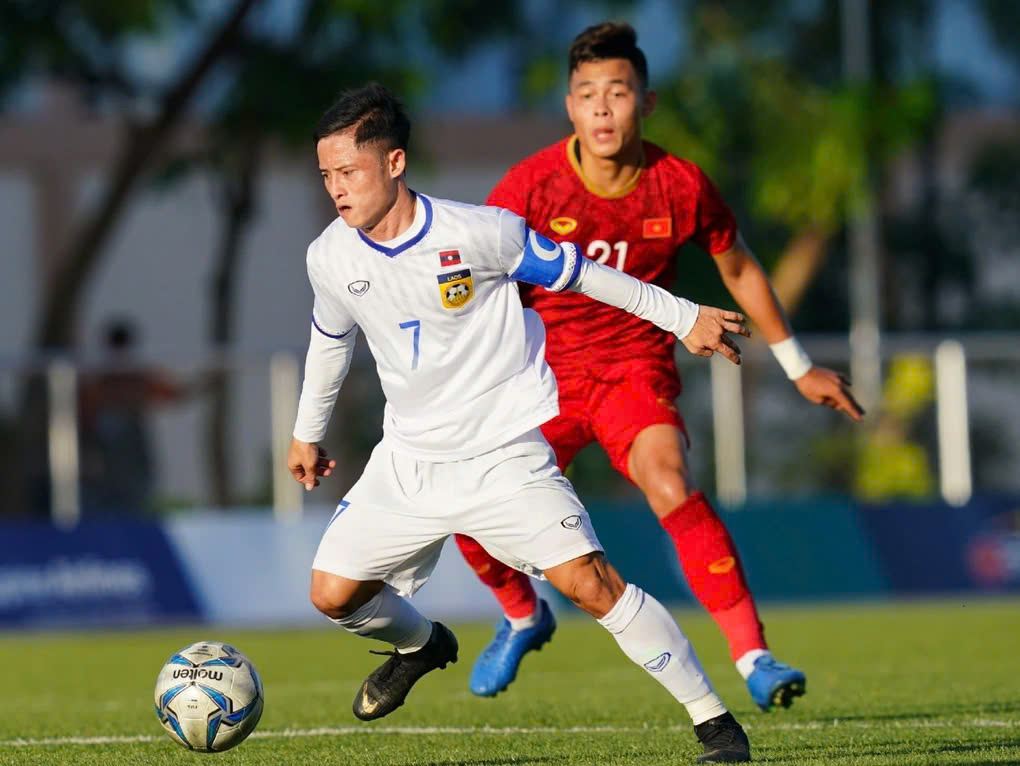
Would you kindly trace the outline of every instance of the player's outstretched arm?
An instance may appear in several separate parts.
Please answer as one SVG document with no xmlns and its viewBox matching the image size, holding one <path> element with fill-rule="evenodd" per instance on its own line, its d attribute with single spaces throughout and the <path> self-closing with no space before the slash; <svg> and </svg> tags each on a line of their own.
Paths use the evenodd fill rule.
<svg viewBox="0 0 1020 766">
<path fill-rule="evenodd" d="M 710 356 L 714 353 L 720 353 L 735 364 L 740 364 L 740 350 L 727 333 L 732 333 L 749 337 L 751 332 L 744 325 L 745 318 L 742 314 L 709 306 L 700 306 L 663 289 L 587 259 L 582 259 L 577 276 L 567 287 L 599 301 L 622 309 L 653 323 L 677 336 L 690 352 L 700 356 Z"/>
<path fill-rule="evenodd" d="M 513 257 L 501 258 L 501 266 L 512 279 L 543 287 L 552 291 L 573 290 L 642 318 L 677 336 L 691 352 L 703 356 L 719 353 L 736 364 L 740 364 L 740 350 L 726 333 L 749 336 L 750 332 L 744 325 L 744 316 L 739 313 L 696 304 L 655 286 L 581 256 L 574 244 L 567 242 L 558 244 L 528 228 L 520 217 L 504 210 L 500 217 L 501 247 L 497 250 Z"/>
<path fill-rule="evenodd" d="M 848 379 L 841 373 L 814 365 L 793 335 L 784 311 L 776 297 L 765 271 L 739 235 L 732 248 L 714 256 L 720 274 L 729 291 L 751 318 L 768 343 L 777 360 L 803 396 L 811 402 L 823 405 L 844 413 L 854 420 L 860 420 L 865 412 L 853 396 Z"/>
<path fill-rule="evenodd" d="M 331 475 L 332 469 L 336 467 L 336 461 L 329 459 L 325 450 L 315 443 L 305 442 L 293 437 L 288 453 L 287 465 L 295 480 L 304 485 L 305 489 L 309 491 L 320 484 L 318 477 Z"/>
</svg>

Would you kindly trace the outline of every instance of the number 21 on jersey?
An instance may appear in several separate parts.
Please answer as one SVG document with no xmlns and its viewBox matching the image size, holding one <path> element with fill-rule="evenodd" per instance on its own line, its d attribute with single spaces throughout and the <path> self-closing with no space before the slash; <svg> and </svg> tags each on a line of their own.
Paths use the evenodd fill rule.
<svg viewBox="0 0 1020 766">
<path fill-rule="evenodd" d="M 606 264 L 610 259 L 611 254 L 615 252 L 616 256 L 616 263 L 614 267 L 618 270 L 624 271 L 628 246 L 627 241 L 621 241 L 611 244 L 604 240 L 594 240 L 589 245 L 586 251 L 586 255 L 600 264 Z"/>
</svg>

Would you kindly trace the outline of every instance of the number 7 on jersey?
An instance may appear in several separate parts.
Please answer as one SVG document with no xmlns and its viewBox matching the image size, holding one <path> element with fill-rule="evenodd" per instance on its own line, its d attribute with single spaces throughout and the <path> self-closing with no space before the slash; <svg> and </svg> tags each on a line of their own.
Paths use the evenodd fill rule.
<svg viewBox="0 0 1020 766">
<path fill-rule="evenodd" d="M 413 329 L 413 334 L 412 341 L 413 349 L 411 367 L 412 371 L 418 368 L 419 352 L 420 328 L 421 324 L 420 320 L 409 320 L 398 324 L 401 329 Z"/>
</svg>

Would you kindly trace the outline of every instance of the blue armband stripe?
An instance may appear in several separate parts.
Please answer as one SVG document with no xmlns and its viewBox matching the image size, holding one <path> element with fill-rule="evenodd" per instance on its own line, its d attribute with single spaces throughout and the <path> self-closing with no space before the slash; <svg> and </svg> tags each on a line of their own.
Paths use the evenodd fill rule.
<svg viewBox="0 0 1020 766">
<path fill-rule="evenodd" d="M 522 258 L 516 269 L 509 276 L 515 280 L 548 288 L 552 286 L 561 278 L 565 265 L 565 256 L 562 248 L 550 239 L 526 227 L 526 238 Z"/>
</svg>

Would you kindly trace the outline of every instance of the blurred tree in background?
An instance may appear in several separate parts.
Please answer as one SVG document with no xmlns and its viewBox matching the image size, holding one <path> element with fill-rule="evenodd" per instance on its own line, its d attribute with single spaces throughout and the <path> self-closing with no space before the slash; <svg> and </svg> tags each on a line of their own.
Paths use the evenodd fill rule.
<svg viewBox="0 0 1020 766">
<path fill-rule="evenodd" d="M 800 331 L 846 332 L 850 323 L 846 223 L 862 203 L 874 200 L 880 213 L 883 329 L 892 330 L 986 327 L 985 314 L 995 312 L 997 328 L 1020 327 L 1015 310 L 975 300 L 973 289 L 980 239 L 962 237 L 959 216 L 951 213 L 960 203 L 936 183 L 936 138 L 947 116 L 948 95 L 968 87 L 939 73 L 934 56 L 935 14 L 928 0 L 893 0 L 869 3 L 870 80 L 862 83 L 847 82 L 843 69 L 842 2 L 798 4 L 772 0 L 693 0 L 687 3 L 686 52 L 673 73 L 654 79 L 659 102 L 644 131 L 647 138 L 704 167 L 736 212 L 747 241 L 771 274 L 778 295 Z M 1018 153 L 999 150 L 977 165 L 964 194 L 983 212 L 1016 210 L 1015 183 Z M 807 448 L 818 474 L 837 477 L 826 486 L 849 492 L 864 482 L 845 469 L 857 459 L 865 472 L 877 463 L 870 439 L 856 451 L 856 440 L 840 428 Z M 733 304 L 710 260 L 694 248 L 684 254 L 683 293 L 717 305 Z M 988 0 L 976 6 L 1002 50 L 1016 56 L 1015 31 L 1019 5 L 1008 0 Z M 563 91 L 562 71 L 548 55 L 525 73 L 526 93 L 536 100 L 543 89 Z M 907 156 L 917 169 L 913 199 L 901 207 L 884 204 L 883 195 Z M 581 455 L 577 478 L 604 493 L 624 491 L 605 470 L 604 460 Z M 932 493 L 930 478 L 921 470 L 906 495 Z M 967 313 L 953 312 L 952 295 L 969 295 Z M 1007 224 L 984 227 L 990 231 L 1009 237 Z M 645 50 L 654 63 L 657 51 Z M 753 371 L 746 385 L 755 386 Z"/>
<path fill-rule="evenodd" d="M 81 217 L 59 257 L 56 272 L 47 289 L 36 330 L 36 344 L 42 348 L 65 348 L 73 345 L 73 330 L 81 295 L 115 225 L 145 171 L 191 105 L 202 85 L 223 59 L 233 51 L 246 19 L 259 0 L 236 0 L 209 31 L 197 53 L 179 72 L 167 72 L 164 80 L 153 82 L 135 74 L 125 63 L 129 46 L 143 39 L 160 40 L 178 24 L 197 17 L 191 0 L 147 0 L 135 3 L 101 0 L 89 3 L 18 0 L 5 5 L 2 27 L 7 88 L 51 78 L 73 87 L 95 108 L 117 113 L 123 118 L 125 139 L 98 201 Z"/>
<path fill-rule="evenodd" d="M 413 52 L 428 52 L 441 58 L 459 58 L 492 37 L 512 32 L 521 14 L 517 0 L 494 0 L 483 5 L 465 0 L 395 0 L 381 14 L 379 6 L 359 0 L 307 0 L 289 5 L 290 23 L 279 24 L 281 7 L 257 0 L 237 0 L 206 33 L 197 53 L 181 72 L 167 72 L 165 81 L 152 82 L 136 75 L 125 62 L 129 45 L 179 35 L 183 25 L 200 25 L 200 7 L 189 0 L 146 0 L 135 3 L 101 0 L 87 3 L 16 1 L 0 8 L 0 60 L 4 64 L 0 87 L 7 90 L 49 77 L 70 85 L 94 108 L 123 114 L 126 140 L 98 202 L 82 216 L 61 255 L 37 322 L 36 343 L 42 349 L 70 348 L 81 296 L 130 197 L 162 157 L 161 182 L 176 182 L 199 170 L 212 176 L 223 224 L 209 297 L 212 306 L 209 339 L 214 348 L 226 350 L 233 340 L 238 278 L 245 238 L 255 212 L 261 160 L 268 149 L 308 144 L 315 121 L 341 88 L 381 79 L 406 97 L 422 93 L 428 82 L 427 69 Z M 213 503 L 226 506 L 232 501 L 227 433 L 229 397 L 227 372 L 222 367 L 210 374 L 207 437 Z M 197 95 L 213 81 L 221 96 L 203 110 L 207 129 L 200 144 L 165 160 L 173 127 L 187 115 Z M 25 386 L 21 431 L 23 444 L 41 430 L 44 403 L 38 379 Z M 12 454 L 9 460 L 11 484 L 18 484 L 24 463 Z M 34 464 L 46 465 L 42 455 Z"/>
<path fill-rule="evenodd" d="M 939 74 L 934 57 L 934 13 L 928 0 L 871 0 L 869 18 L 871 79 L 850 85 L 843 76 L 841 2 L 789 3 L 782 0 L 688 0 L 684 5 L 684 54 L 675 71 L 654 79 L 660 102 L 645 131 L 649 138 L 705 167 L 736 211 L 748 241 L 771 274 L 799 330 L 846 332 L 848 321 L 846 223 L 862 203 L 876 198 L 880 215 L 886 329 L 1020 327 L 1020 312 L 1008 296 L 998 303 L 974 299 L 975 262 L 984 250 L 1008 251 L 1019 240 L 1015 177 L 1020 167 L 1020 149 L 1008 143 L 980 156 L 962 189 L 950 195 L 935 182 L 936 139 L 947 116 L 947 103 L 969 87 Z M 71 347 L 81 298 L 131 198 L 154 173 L 166 185 L 200 174 L 214 185 L 221 226 L 210 290 L 209 344 L 226 350 L 234 339 L 237 276 L 259 205 L 258 191 L 266 155 L 286 146 L 310 152 L 309 129 L 339 89 L 376 78 L 392 86 L 415 104 L 426 99 L 439 64 L 455 61 L 495 40 L 507 45 L 520 105 L 550 104 L 560 113 L 566 46 L 579 29 L 564 29 L 563 18 L 632 17 L 643 4 L 635 0 L 610 2 L 497 0 L 394 0 L 383 7 L 363 0 L 225 0 L 214 14 L 195 0 L 9 0 L 0 6 L 0 102 L 49 79 L 63 82 L 96 112 L 116 116 L 123 124 L 123 141 L 95 204 L 82 212 L 65 244 L 36 322 L 35 345 L 44 349 Z M 11 453 L 2 459 L 8 498 L 32 467 L 46 469 L 41 442 L 44 388 L 34 379 L 25 388 Z M 221 370 L 210 375 L 207 449 L 214 503 L 230 504 L 227 379 Z M 1007 0 L 974 2 L 1000 50 L 1020 62 L 1015 40 L 1020 4 Z M 691 251 L 684 259 L 684 293 L 721 305 L 729 301 L 710 259 Z M 132 48 L 187 39 L 176 65 L 161 73 L 141 71 L 129 64 Z M 906 205 L 885 205 L 882 196 L 904 157 L 914 157 L 918 189 Z M 198 116 L 204 128 L 183 148 L 170 141 L 178 124 Z M 350 418 L 367 418 L 357 391 L 350 391 Z M 964 311 L 946 296 L 967 296 Z M 669 52 L 646 49 L 652 62 Z M 840 453 L 816 444 L 815 455 Z M 960 214 L 967 219 L 967 236 L 961 235 Z"/>
<path fill-rule="evenodd" d="M 193 101 L 203 82 L 232 48 L 256 0 L 236 0 L 207 32 L 203 44 L 181 71 L 167 72 L 165 78 L 155 82 L 138 75 L 125 64 L 130 44 L 161 39 L 178 24 L 195 20 L 195 9 L 190 0 L 144 0 L 132 3 L 104 0 L 89 2 L 14 0 L 0 7 L 0 58 L 3 62 L 0 97 L 6 98 L 18 87 L 42 86 L 53 80 L 74 88 L 93 108 L 119 114 L 124 124 L 124 142 L 96 203 L 75 222 L 73 231 L 60 250 L 52 277 L 44 292 L 35 326 L 35 344 L 42 349 L 70 348 L 81 297 L 109 237 L 143 175 Z M 30 376 L 22 390 L 16 445 L 3 459 L 3 485 L 9 508 L 45 511 L 45 445 L 39 435 L 45 433 L 45 388 L 38 377 Z"/>
<path fill-rule="evenodd" d="M 972 310 L 977 242 L 963 238 L 959 219 L 951 213 L 958 202 L 936 183 L 936 137 L 946 118 L 947 91 L 962 87 L 939 73 L 934 61 L 934 15 L 929 2 L 900 0 L 870 4 L 871 80 L 863 85 L 843 82 L 840 57 L 848 41 L 841 38 L 840 3 L 824 3 L 814 15 L 782 2 L 695 2 L 693 54 L 672 81 L 660 89 L 664 96 L 649 131 L 666 145 L 702 161 L 737 209 L 750 243 L 773 276 L 778 294 L 802 330 L 846 332 L 849 320 L 845 226 L 859 203 L 870 196 L 878 200 L 883 294 L 881 326 L 886 330 L 915 329 L 935 330 L 974 326 L 966 316 L 953 316 L 946 295 L 969 295 Z M 894 448 L 919 466 L 927 460 L 918 442 L 908 442 L 902 429 L 884 426 L 906 418 L 886 405 L 897 382 L 890 378 L 879 410 L 855 440 L 838 428 L 807 447 L 814 471 L 830 477 L 827 488 L 849 492 L 867 489 L 867 496 L 930 496 L 936 489 L 926 468 L 904 472 L 896 470 L 887 452 Z M 883 191 L 903 168 L 897 163 L 911 156 L 917 169 L 913 198 L 900 207 L 883 204 Z M 1017 5 L 987 3 L 984 7 L 990 27 L 1015 10 Z M 713 278 L 708 300 L 726 300 L 720 283 Z M 1000 34 L 1004 47 L 1015 42 Z M 894 473 L 903 481 L 886 480 Z"/>
</svg>

